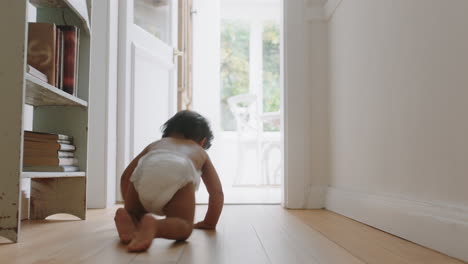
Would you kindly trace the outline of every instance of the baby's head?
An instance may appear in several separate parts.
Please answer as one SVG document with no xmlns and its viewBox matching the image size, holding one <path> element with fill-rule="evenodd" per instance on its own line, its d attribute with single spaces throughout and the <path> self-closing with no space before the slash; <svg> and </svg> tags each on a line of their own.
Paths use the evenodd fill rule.
<svg viewBox="0 0 468 264">
<path fill-rule="evenodd" d="M 184 110 L 177 113 L 164 124 L 162 128 L 163 136 L 161 137 L 169 137 L 172 135 L 178 134 L 182 135 L 187 139 L 193 140 L 198 143 L 203 142 L 202 148 L 206 149 L 210 148 L 212 139 L 214 138 L 208 122 L 203 116 L 193 111 Z"/>
</svg>

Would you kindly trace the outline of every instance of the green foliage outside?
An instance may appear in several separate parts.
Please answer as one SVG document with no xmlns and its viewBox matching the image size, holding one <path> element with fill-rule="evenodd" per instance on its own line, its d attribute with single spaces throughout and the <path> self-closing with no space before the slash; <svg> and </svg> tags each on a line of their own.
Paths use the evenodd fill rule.
<svg viewBox="0 0 468 264">
<path fill-rule="evenodd" d="M 221 126 L 223 130 L 230 131 L 234 131 L 236 128 L 235 120 L 230 111 L 227 102 L 227 98 L 236 95 L 248 92 L 249 90 L 249 39 L 250 33 L 249 24 L 244 22 L 238 21 L 224 20 L 221 24 Z"/>
<path fill-rule="evenodd" d="M 236 127 L 235 121 L 228 107 L 227 100 L 231 96 L 249 92 L 249 53 L 250 35 L 249 24 L 246 22 L 231 20 L 223 20 L 221 24 L 221 126 L 224 131 L 234 131 Z M 280 107 L 280 36 L 279 27 L 278 22 L 268 21 L 264 23 L 263 38 L 263 111 L 268 112 L 279 111 Z M 264 131 L 278 131 L 280 128 L 265 124 Z"/>
<path fill-rule="evenodd" d="M 280 37 L 279 26 L 277 22 L 269 21 L 264 24 L 263 39 L 263 112 L 274 112 L 280 110 Z M 279 131 L 279 128 L 265 123 L 264 128 L 265 131 Z"/>
</svg>

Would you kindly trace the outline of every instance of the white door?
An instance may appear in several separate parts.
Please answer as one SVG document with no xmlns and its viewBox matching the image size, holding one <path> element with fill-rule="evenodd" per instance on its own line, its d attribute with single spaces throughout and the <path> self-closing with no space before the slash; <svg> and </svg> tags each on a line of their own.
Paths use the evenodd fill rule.
<svg viewBox="0 0 468 264">
<path fill-rule="evenodd" d="M 120 176 L 128 164 L 145 146 L 161 137 L 160 127 L 176 110 L 177 86 L 176 77 L 177 73 L 173 56 L 177 40 L 177 1 L 171 0 L 127 0 L 119 2 L 119 80 L 118 95 L 117 170 L 117 186 L 120 186 Z M 118 192 L 118 200 L 122 200 L 119 189 Z"/>
</svg>

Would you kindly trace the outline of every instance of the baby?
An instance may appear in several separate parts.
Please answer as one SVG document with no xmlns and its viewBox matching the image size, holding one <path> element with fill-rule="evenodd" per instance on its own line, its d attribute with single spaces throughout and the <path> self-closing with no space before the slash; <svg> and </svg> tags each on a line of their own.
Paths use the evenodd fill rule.
<svg viewBox="0 0 468 264">
<path fill-rule="evenodd" d="M 162 238 L 178 240 L 185 240 L 191 235 L 193 228 L 206 229 L 215 229 L 222 210 L 224 199 L 222 187 L 217 173 L 205 150 L 210 147 L 213 136 L 208 123 L 204 117 L 192 111 L 180 111 L 163 125 L 163 138 L 147 146 L 126 168 L 121 178 L 121 186 L 122 196 L 125 202 L 124 207 L 117 210 L 115 217 L 116 226 L 121 242 L 128 245 L 128 251 L 146 251 L 152 243 L 153 238 Z M 207 213 L 203 221 L 193 224 L 195 208 L 195 192 L 199 187 L 200 177 L 203 181 L 209 194 L 209 201 Z M 152 214 L 166 216 L 166 219 L 156 219 Z"/>
</svg>

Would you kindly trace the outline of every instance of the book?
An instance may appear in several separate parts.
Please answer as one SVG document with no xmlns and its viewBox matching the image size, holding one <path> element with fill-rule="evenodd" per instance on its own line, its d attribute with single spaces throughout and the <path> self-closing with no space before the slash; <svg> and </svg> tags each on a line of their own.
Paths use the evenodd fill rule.
<svg viewBox="0 0 468 264">
<path fill-rule="evenodd" d="M 57 70 L 57 83 L 56 87 L 60 89 L 64 88 L 63 87 L 63 60 L 64 42 L 64 38 L 63 33 L 59 27 L 57 25 L 58 40 L 57 53 L 58 57 Z"/>
<path fill-rule="evenodd" d="M 66 151 L 56 151 L 54 150 L 50 151 L 46 151 L 39 149 L 24 149 L 23 153 L 24 157 L 41 157 L 68 158 L 73 158 L 74 156 L 74 152 Z"/>
<path fill-rule="evenodd" d="M 79 167 L 77 166 L 66 165 L 62 166 L 23 166 L 23 171 L 26 172 L 75 172 L 79 171 Z"/>
<path fill-rule="evenodd" d="M 47 83 L 48 81 L 48 79 L 46 75 L 33 67 L 31 65 L 27 65 L 26 72 L 39 79 Z"/>
<path fill-rule="evenodd" d="M 72 143 L 71 141 L 67 140 L 60 140 L 62 139 L 56 140 L 46 139 L 34 137 L 29 137 L 25 136 L 24 139 L 26 141 L 36 142 L 51 143 L 67 144 L 71 145 Z"/>
<path fill-rule="evenodd" d="M 47 139 L 56 140 L 67 140 L 71 141 L 72 139 L 72 137 L 67 135 L 50 133 L 40 132 L 36 132 L 24 130 L 24 136 L 27 137 L 31 137 Z"/>
<path fill-rule="evenodd" d="M 59 73 L 58 70 L 60 58 L 59 58 L 60 40 L 60 32 L 58 28 L 56 26 L 56 43 L 54 53 L 55 51 L 55 80 L 55 84 L 54 86 L 58 88 Z"/>
<path fill-rule="evenodd" d="M 69 94 L 76 95 L 77 74 L 78 48 L 78 30 L 77 26 L 65 25 L 58 26 L 61 31 L 63 35 L 63 66 L 62 85 L 62 89 Z"/>
<path fill-rule="evenodd" d="M 48 83 L 56 87 L 56 54 L 55 52 L 57 43 L 56 28 L 55 24 L 45 23 L 29 23 L 28 30 L 27 62 L 30 65 L 47 76 Z"/>
<path fill-rule="evenodd" d="M 73 165 L 77 165 L 79 161 L 75 158 L 64 158 L 50 157 L 30 156 L 24 156 L 23 161 L 23 165 L 26 166 L 56 166 Z"/>
<path fill-rule="evenodd" d="M 24 144 L 24 149 L 38 149 L 52 151 L 50 150 L 57 151 L 75 151 L 75 149 L 76 149 L 74 145 L 57 143 L 55 142 L 50 143 L 48 142 L 41 142 L 25 141 Z"/>
<path fill-rule="evenodd" d="M 77 50 L 76 57 L 76 61 L 75 78 L 75 85 L 74 94 L 72 95 L 77 96 L 78 94 L 78 87 L 79 73 L 80 51 L 80 31 L 78 27 L 77 30 L 77 40 L 76 45 L 77 43 L 76 50 Z"/>
</svg>

